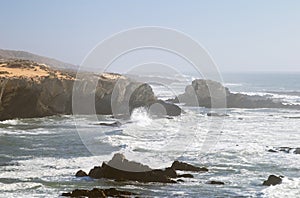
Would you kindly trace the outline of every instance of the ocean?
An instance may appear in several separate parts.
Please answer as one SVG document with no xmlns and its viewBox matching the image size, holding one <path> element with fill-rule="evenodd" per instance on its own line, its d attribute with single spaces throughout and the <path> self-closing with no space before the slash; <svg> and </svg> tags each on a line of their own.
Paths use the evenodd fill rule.
<svg viewBox="0 0 300 198">
<path fill-rule="evenodd" d="M 143 108 L 135 109 L 129 120 L 119 120 L 123 126 L 115 128 L 96 125 L 100 122 L 109 122 L 116 121 L 110 116 L 98 116 L 98 121 L 94 121 L 91 116 L 53 116 L 41 118 L 8 120 L 0 122 L 0 197 L 59 197 L 60 193 L 72 191 L 77 188 L 85 189 L 114 187 L 118 189 L 128 190 L 137 193 L 141 197 L 300 197 L 300 155 L 281 152 L 276 153 L 268 152 L 269 148 L 286 146 L 293 148 L 300 147 L 300 110 L 276 109 L 226 109 L 227 117 L 209 117 L 205 114 L 210 111 L 219 112 L 219 109 L 209 109 L 198 107 L 182 107 L 185 113 L 172 119 L 160 118 L 152 118 Z M 172 184 L 125 182 L 118 182 L 104 179 L 96 180 L 88 178 L 75 178 L 75 173 L 81 169 L 87 172 L 95 166 L 99 166 L 104 161 L 108 161 L 116 152 L 123 153 L 128 159 L 146 164 L 153 168 L 163 168 L 171 165 L 174 160 L 184 161 L 194 165 L 207 167 L 210 172 L 200 173 L 193 173 L 194 178 L 184 178 L 184 183 Z M 291 104 L 300 104 L 300 74 L 276 73 L 264 73 L 258 74 L 244 73 L 223 74 L 224 85 L 234 92 L 246 93 L 252 95 L 262 95 Z M 164 99 L 170 98 L 176 93 L 183 93 L 186 84 L 181 82 L 175 82 L 165 86 L 153 85 L 153 89 L 158 97 Z M 270 187 L 262 186 L 262 182 L 271 174 L 284 176 L 282 184 Z M 222 181 L 226 185 L 211 185 L 206 183 L 213 180 Z"/>
</svg>

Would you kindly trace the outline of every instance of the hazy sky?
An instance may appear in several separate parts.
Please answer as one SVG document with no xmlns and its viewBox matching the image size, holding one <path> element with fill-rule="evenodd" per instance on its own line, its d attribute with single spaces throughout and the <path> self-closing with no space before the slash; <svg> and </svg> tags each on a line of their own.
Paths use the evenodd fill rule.
<svg viewBox="0 0 300 198">
<path fill-rule="evenodd" d="M 300 1 L 294 0 L 223 0 L 190 1 L 160 0 L 119 0 L 95 1 L 73 0 L 53 0 L 49 1 L 29 0 L 24 1 L 14 0 L 0 0 L 1 4 L 0 21 L 0 48 L 9 49 L 23 50 L 55 58 L 64 61 L 76 64 L 80 64 L 89 51 L 99 42 L 112 34 L 128 28 L 140 26 L 163 26 L 179 30 L 190 35 L 207 49 L 214 59 L 221 71 L 300 71 Z"/>
</svg>

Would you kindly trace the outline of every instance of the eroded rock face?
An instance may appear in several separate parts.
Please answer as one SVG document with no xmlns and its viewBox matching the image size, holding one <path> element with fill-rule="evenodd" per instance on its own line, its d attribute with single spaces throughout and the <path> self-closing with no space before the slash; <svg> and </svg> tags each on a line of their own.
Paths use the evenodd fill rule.
<svg viewBox="0 0 300 198">
<path fill-rule="evenodd" d="M 71 72 L 54 70 L 44 65 L 29 61 L 23 61 L 14 60 L 0 63 L 0 120 L 19 118 L 24 118 L 39 117 L 62 114 L 73 114 L 73 105 L 79 107 L 76 113 L 81 114 L 87 114 L 91 113 L 88 109 L 95 109 L 96 113 L 105 115 L 116 114 L 130 115 L 131 111 L 135 108 L 142 106 L 148 106 L 158 101 L 151 87 L 147 84 L 136 82 L 118 74 L 105 73 L 101 75 L 97 75 L 90 73 L 82 74 L 83 78 L 75 79 L 77 72 Z M 174 112 L 177 106 L 173 105 L 171 109 L 169 105 L 165 105 L 170 115 L 180 115 Z M 72 104 L 75 89 L 79 96 L 79 104 Z M 93 95 L 95 99 L 95 106 L 91 100 Z M 87 108 L 80 108 L 81 106 L 86 107 L 87 103 Z M 77 83 L 75 88 L 74 88 L 75 82 Z"/>
<path fill-rule="evenodd" d="M 214 81 L 201 79 L 197 79 L 192 82 L 192 85 L 188 85 L 185 90 L 185 93 L 180 95 L 176 98 L 168 101 L 176 103 L 181 102 L 179 103 L 184 103 L 188 106 L 199 106 L 209 108 L 254 108 L 279 108 L 300 109 L 300 105 L 285 105 L 278 101 L 274 101 L 265 97 L 261 96 L 252 96 L 244 94 L 236 93 L 231 93 L 228 88 L 225 87 L 220 83 Z"/>
</svg>

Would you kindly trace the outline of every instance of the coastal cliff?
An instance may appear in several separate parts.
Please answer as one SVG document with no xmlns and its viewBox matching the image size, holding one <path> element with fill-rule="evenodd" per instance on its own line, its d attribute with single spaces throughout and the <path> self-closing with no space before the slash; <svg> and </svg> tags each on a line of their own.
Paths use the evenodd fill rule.
<svg viewBox="0 0 300 198">
<path fill-rule="evenodd" d="M 49 67 L 44 64 L 40 64 L 33 61 L 23 60 L 0 60 L 0 120 L 19 118 L 44 117 L 45 116 L 65 114 L 72 114 L 72 95 L 74 83 L 76 80 L 76 71 L 58 70 Z M 120 101 L 118 108 L 123 109 L 122 105 L 126 105 L 121 101 L 129 101 L 129 107 L 130 111 L 135 108 L 142 106 L 149 106 L 157 101 L 150 85 L 134 81 L 118 74 L 105 73 L 98 75 L 91 73 L 86 73 L 85 76 L 96 76 L 98 81 L 95 91 L 95 108 L 97 114 L 112 114 L 111 99 L 113 90 L 117 91 L 117 101 Z M 87 92 L 83 87 L 82 92 L 84 98 L 92 92 Z M 174 115 L 178 115 L 182 112 L 178 110 Z M 123 83 L 116 83 L 120 80 Z"/>
</svg>

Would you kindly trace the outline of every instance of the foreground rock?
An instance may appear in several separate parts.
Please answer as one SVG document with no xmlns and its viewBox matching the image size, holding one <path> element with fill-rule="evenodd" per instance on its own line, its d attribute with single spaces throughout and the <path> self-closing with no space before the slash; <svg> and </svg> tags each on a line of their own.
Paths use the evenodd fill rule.
<svg viewBox="0 0 300 198">
<path fill-rule="evenodd" d="M 274 175 L 270 175 L 266 181 L 264 181 L 262 185 L 266 186 L 277 185 L 282 183 L 282 178 Z"/>
<path fill-rule="evenodd" d="M 192 82 L 192 85 L 188 85 L 185 90 L 185 93 L 180 95 L 176 98 L 168 101 L 176 103 L 181 102 L 179 103 L 184 103 L 188 106 L 199 106 L 209 108 L 226 108 L 224 107 L 231 108 L 279 108 L 300 109 L 300 105 L 285 105 L 279 101 L 275 101 L 266 97 L 260 96 L 252 96 L 244 94 L 236 93 L 231 93 L 228 88 L 224 87 L 222 84 L 211 80 L 197 79 Z"/>
<path fill-rule="evenodd" d="M 62 193 L 61 197 L 62 196 L 69 197 L 82 197 L 97 198 L 116 197 L 128 197 L 137 194 L 127 191 L 116 190 L 115 188 L 105 189 L 94 188 L 91 190 L 76 189 L 71 192 L 67 193 Z"/>
<path fill-rule="evenodd" d="M 167 112 L 167 115 L 180 115 L 176 105 L 171 106 L 163 101 L 157 100 L 150 85 L 143 83 L 137 82 L 123 76 L 116 74 L 106 73 L 99 75 L 91 73 L 80 73 L 80 78 L 76 78 L 76 71 L 57 70 L 36 62 L 23 60 L 0 60 L 0 120 L 19 118 L 24 118 L 39 117 L 64 114 L 72 114 L 76 105 L 76 114 L 89 114 L 91 108 L 95 109 L 95 113 L 107 115 L 114 113 L 128 115 L 134 109 L 141 106 L 148 106 L 157 102 L 163 104 Z M 93 97 L 96 105 L 89 106 Z M 77 93 L 74 105 L 73 102 L 74 91 Z M 95 83 L 96 87 L 92 87 Z"/>
<path fill-rule="evenodd" d="M 187 174 L 177 175 L 176 170 L 186 171 L 199 172 L 208 171 L 208 168 L 202 168 L 198 167 L 185 163 L 177 161 L 174 162 L 171 167 L 168 167 L 164 169 L 152 169 L 147 166 L 133 161 L 129 161 L 121 154 L 115 154 L 112 160 L 107 163 L 103 162 L 102 166 L 97 166 L 90 170 L 88 176 L 95 179 L 102 179 L 100 178 L 112 179 L 118 181 L 135 181 L 147 183 L 148 182 L 171 183 L 175 183 L 182 180 L 173 180 L 179 178 L 193 178 L 193 175 Z M 81 175 L 85 175 L 80 171 Z"/>
</svg>

